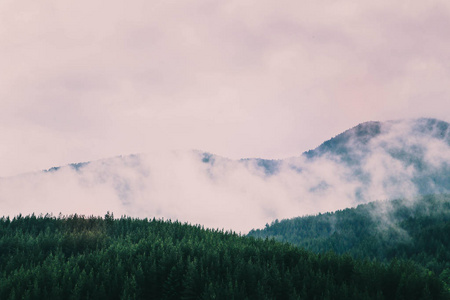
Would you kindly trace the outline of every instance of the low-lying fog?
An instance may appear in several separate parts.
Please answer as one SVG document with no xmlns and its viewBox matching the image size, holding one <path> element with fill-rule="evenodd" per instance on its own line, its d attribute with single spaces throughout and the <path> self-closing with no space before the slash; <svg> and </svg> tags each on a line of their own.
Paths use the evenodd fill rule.
<svg viewBox="0 0 450 300">
<path fill-rule="evenodd" d="M 25 174 L 13 177 L 0 179 L 0 215 L 14 216 L 20 213 L 24 215 L 34 213 L 103 215 L 109 210 L 117 217 L 124 215 L 135 217 L 163 218 L 245 233 L 254 228 L 260 228 L 274 220 L 341 209 L 365 202 L 403 197 L 411 198 L 420 193 L 447 192 L 450 186 L 449 177 L 450 148 L 448 128 L 441 129 L 438 124 L 418 120 L 377 124 L 369 123 L 363 126 L 379 126 L 379 134 L 362 141 L 356 130 L 345 132 L 350 137 L 345 143 L 348 157 L 355 158 L 353 162 L 343 161 L 342 153 L 326 152 L 309 158 L 305 155 L 278 161 L 268 161 L 256 159 L 231 160 L 199 151 L 152 153 L 112 158 L 79 165 L 66 166 L 43 172 Z M 429 128 L 425 132 L 418 130 L 417 124 Z"/>
</svg>

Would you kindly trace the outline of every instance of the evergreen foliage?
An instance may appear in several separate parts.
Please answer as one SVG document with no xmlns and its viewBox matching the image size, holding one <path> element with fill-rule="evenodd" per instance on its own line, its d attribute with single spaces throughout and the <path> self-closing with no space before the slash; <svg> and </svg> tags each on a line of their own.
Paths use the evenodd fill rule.
<svg viewBox="0 0 450 300">
<path fill-rule="evenodd" d="M 449 299 L 442 283 L 436 276 L 408 262 L 395 260 L 388 264 L 364 260 L 356 260 L 349 255 L 339 256 L 332 253 L 316 254 L 285 243 L 267 239 L 263 240 L 240 236 L 234 233 L 208 229 L 170 221 L 124 218 L 116 219 L 109 212 L 104 218 L 77 216 L 19 216 L 12 219 L 3 217 L 0 221 L 0 299 L 359 299 Z"/>
<path fill-rule="evenodd" d="M 316 253 L 324 253 L 332 251 L 338 254 L 349 254 L 354 258 L 376 260 L 382 262 L 390 262 L 394 259 L 408 260 L 428 269 L 438 275 L 450 290 L 450 195 L 429 195 L 411 201 L 399 200 L 372 203 L 360 205 L 356 208 L 347 209 L 336 212 L 296 218 L 287 220 L 275 221 L 264 229 L 250 231 L 249 236 L 264 238 L 272 237 L 276 240 L 290 243 L 312 251 Z"/>
</svg>

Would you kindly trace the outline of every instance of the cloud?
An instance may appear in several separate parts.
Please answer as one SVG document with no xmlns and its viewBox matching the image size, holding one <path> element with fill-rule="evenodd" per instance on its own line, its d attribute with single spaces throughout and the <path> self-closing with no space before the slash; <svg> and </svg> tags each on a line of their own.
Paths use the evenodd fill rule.
<svg viewBox="0 0 450 300">
<path fill-rule="evenodd" d="M 449 74 L 448 58 L 450 9 L 445 1 L 406 4 L 381 2 L 300 3 L 296 1 L 282 1 L 275 6 L 269 1 L 239 1 L 216 2 L 198 0 L 187 3 L 113 0 L 106 5 L 100 1 L 2 1 L 0 8 L 0 132 L 5 141 L 0 150 L 0 176 L 6 176 L 66 163 L 98 159 L 122 154 L 148 152 L 156 148 L 179 149 L 203 149 L 232 158 L 251 157 L 281 158 L 296 155 L 317 145 L 334 134 L 363 121 L 428 116 L 448 120 Z"/>
</svg>

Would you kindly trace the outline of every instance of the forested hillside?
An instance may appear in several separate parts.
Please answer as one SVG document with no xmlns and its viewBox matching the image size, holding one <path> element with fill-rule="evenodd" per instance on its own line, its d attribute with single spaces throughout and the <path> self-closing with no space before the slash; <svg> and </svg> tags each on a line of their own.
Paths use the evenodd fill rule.
<svg viewBox="0 0 450 300">
<path fill-rule="evenodd" d="M 394 261 L 389 264 L 356 260 L 347 255 L 315 254 L 291 245 L 270 240 L 262 240 L 240 236 L 234 233 L 214 230 L 168 221 L 124 218 L 116 219 L 108 213 L 104 218 L 75 216 L 55 218 L 51 216 L 39 217 L 32 216 L 0 219 L 0 299 L 359 299 L 449 299 L 443 285 L 436 276 L 408 262 Z"/>
<path fill-rule="evenodd" d="M 287 220 L 276 221 L 262 230 L 252 230 L 248 236 L 267 238 L 272 237 L 279 241 L 284 241 L 318 253 L 323 253 L 330 251 L 340 254 L 348 253 L 355 258 L 365 258 L 385 262 L 389 262 L 395 259 L 407 259 L 427 268 L 438 275 L 450 287 L 450 195 L 430 195 L 414 200 L 400 200 L 381 202 L 375 202 L 336 212 L 296 218 Z"/>
</svg>

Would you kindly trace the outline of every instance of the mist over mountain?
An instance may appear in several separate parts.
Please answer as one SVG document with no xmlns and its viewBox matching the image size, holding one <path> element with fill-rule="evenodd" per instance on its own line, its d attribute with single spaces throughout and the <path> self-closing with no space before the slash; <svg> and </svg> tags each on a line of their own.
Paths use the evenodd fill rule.
<svg viewBox="0 0 450 300">
<path fill-rule="evenodd" d="M 350 208 L 330 213 L 321 214 L 274 221 L 263 229 L 250 231 L 249 236 L 274 239 L 280 241 L 287 242 L 316 253 L 325 253 L 330 251 L 339 254 L 348 254 L 356 258 L 374 260 L 381 262 L 389 262 L 395 259 L 410 260 L 428 269 L 440 277 L 450 292 L 450 194 L 419 196 L 414 201 L 402 199 L 372 202 L 359 205 L 355 208 Z"/>
<path fill-rule="evenodd" d="M 368 196 L 366 192 L 376 180 L 377 171 L 387 173 L 378 175 L 383 178 L 382 183 L 385 188 L 396 189 L 403 184 L 408 184 L 417 194 L 444 193 L 450 189 L 450 179 L 448 178 L 450 157 L 448 150 L 450 143 L 449 124 L 435 119 L 420 119 L 411 121 L 369 122 L 361 124 L 327 141 L 315 149 L 303 154 L 313 160 L 317 158 L 327 156 L 349 167 L 352 171 L 352 175 L 360 178 L 361 182 L 367 184 L 357 190 L 357 194 L 363 199 Z M 375 166 L 378 161 L 383 166 Z M 395 169 L 392 173 L 391 167 Z"/>
<path fill-rule="evenodd" d="M 363 123 L 336 136 L 314 149 L 284 160 L 272 160 L 252 158 L 233 160 L 200 151 L 178 152 L 158 152 L 125 156 L 52 168 L 45 171 L 0 179 L 0 196 L 1 214 L 9 215 L 50 212 L 68 214 L 72 213 L 102 215 L 108 210 L 117 215 L 125 214 L 135 217 L 159 217 L 245 232 L 273 220 L 342 209 L 371 201 L 398 198 L 410 198 L 420 194 L 450 192 L 450 149 L 449 124 L 435 119 L 416 119 L 399 121 Z"/>
</svg>

